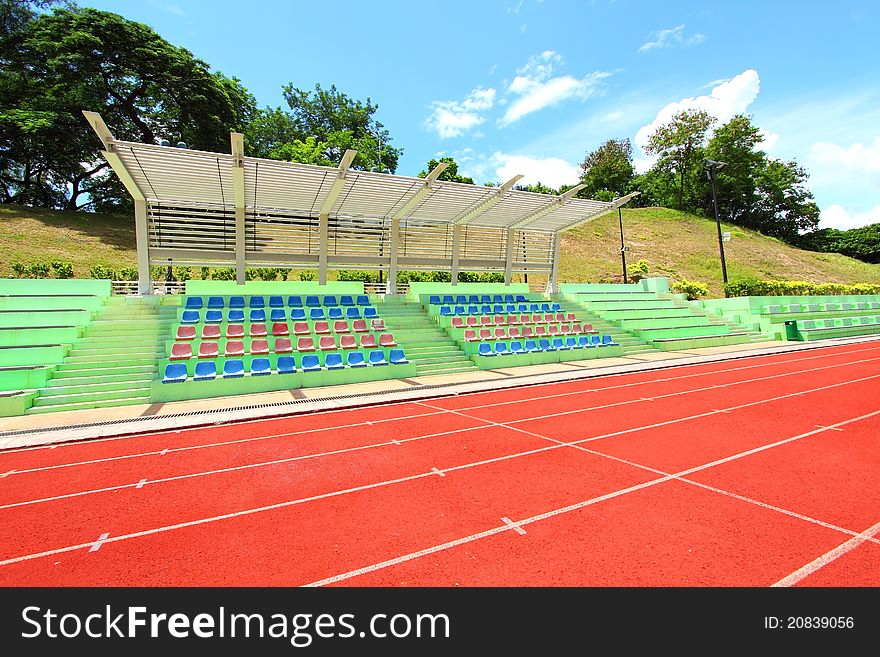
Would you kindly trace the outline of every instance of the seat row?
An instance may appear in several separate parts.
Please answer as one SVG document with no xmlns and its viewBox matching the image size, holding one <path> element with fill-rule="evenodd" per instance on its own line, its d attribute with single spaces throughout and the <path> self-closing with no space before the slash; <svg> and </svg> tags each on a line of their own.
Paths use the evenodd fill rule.
<svg viewBox="0 0 880 657">
<path fill-rule="evenodd" d="M 384 352 L 377 350 L 367 352 L 366 359 L 363 352 L 349 352 L 344 362 L 341 354 L 328 354 L 322 367 L 319 357 L 315 354 L 302 356 L 301 367 L 303 372 L 310 372 L 339 370 L 347 368 L 358 368 L 405 364 L 409 363 L 401 349 L 392 349 L 386 361 Z M 182 363 L 167 363 L 164 373 L 163 383 L 174 383 L 185 382 L 189 377 L 186 365 Z M 197 381 L 214 380 L 218 374 L 216 361 L 208 360 L 196 364 L 192 380 Z M 233 359 L 223 363 L 223 378 L 239 378 L 245 375 L 244 361 Z M 249 375 L 254 376 L 269 375 L 273 373 L 270 360 L 266 358 L 255 358 L 251 361 Z M 288 374 L 297 372 L 295 360 L 290 356 L 282 356 L 277 359 L 276 372 L 280 374 Z"/>
<path fill-rule="evenodd" d="M 286 304 L 283 296 L 269 296 L 268 307 L 273 308 L 296 307 L 345 306 L 369 306 L 370 302 L 368 296 L 341 295 L 338 302 L 336 295 L 314 296 L 305 296 L 305 303 L 301 296 L 292 295 L 287 297 Z M 267 305 L 263 296 L 249 296 L 246 301 L 245 296 L 231 296 L 227 306 L 225 298 L 221 296 L 209 296 L 206 303 L 202 296 L 188 296 L 184 308 L 189 309 L 202 309 L 206 304 L 208 309 L 222 309 L 228 307 L 233 309 L 254 308 L 263 308 Z"/>
<path fill-rule="evenodd" d="M 322 336 L 316 345 L 312 337 L 302 337 L 297 340 L 296 351 L 303 353 L 320 351 L 334 351 L 340 348 L 344 350 L 365 349 L 380 347 L 395 347 L 397 344 L 392 334 L 380 334 L 378 344 L 373 334 L 362 334 L 359 341 L 352 335 L 341 336 L 339 345 L 332 336 Z M 193 357 L 193 345 L 189 342 L 176 342 L 172 344 L 169 360 L 187 360 Z M 201 359 L 220 357 L 221 343 L 214 341 L 204 341 L 199 343 L 197 357 Z M 246 353 L 244 340 L 228 340 L 222 345 L 225 356 L 240 356 Z M 256 338 L 250 341 L 247 352 L 254 355 L 270 354 L 269 340 Z M 275 338 L 272 353 L 290 353 L 294 351 L 292 341 L 288 338 Z"/>
<path fill-rule="evenodd" d="M 440 306 L 439 315 L 444 316 L 484 315 L 489 314 L 540 312 L 556 312 L 561 310 L 559 303 L 532 303 L 530 304 L 509 304 L 505 305 L 499 304 L 491 305 L 485 304 L 481 305 L 454 305 L 456 306 L 444 305 Z"/>
<path fill-rule="evenodd" d="M 495 315 L 469 316 L 465 317 L 455 316 L 451 319 L 451 328 L 474 328 L 490 326 L 520 325 L 561 322 L 576 322 L 576 317 L 574 313 L 559 313 L 511 315 Z"/>
<path fill-rule="evenodd" d="M 356 333 L 379 332 L 385 330 L 384 320 L 373 320 L 368 327 L 365 320 L 355 320 L 350 327 L 347 321 L 339 320 L 333 323 L 332 330 L 328 322 L 322 321 L 315 322 L 311 325 L 307 322 L 294 322 L 292 328 L 285 322 L 277 322 L 272 324 L 271 334 L 276 337 L 285 336 L 292 334 L 302 336 L 313 334 L 319 335 Z M 196 327 L 192 325 L 178 325 L 174 339 L 181 341 L 192 340 L 196 338 Z M 201 329 L 201 339 L 219 339 L 221 335 L 221 326 L 216 324 L 204 324 Z M 226 324 L 225 337 L 230 338 L 240 338 L 245 336 L 245 327 L 241 324 Z M 268 335 L 266 323 L 251 323 L 248 331 L 249 337 L 262 337 Z"/>
<path fill-rule="evenodd" d="M 802 331 L 807 331 L 831 329 L 844 329 L 862 326 L 872 326 L 880 324 L 880 317 L 870 316 L 837 318 L 821 320 L 797 320 L 797 328 Z"/>
<path fill-rule="evenodd" d="M 491 295 L 486 294 L 482 295 L 431 295 L 429 298 L 429 305 L 477 304 L 482 303 L 527 303 L 528 299 L 523 295 Z"/>
<path fill-rule="evenodd" d="M 763 314 L 779 314 L 833 312 L 856 310 L 869 310 L 880 309 L 880 302 L 874 301 L 869 302 L 844 302 L 840 303 L 834 302 L 822 304 L 772 304 L 763 307 Z"/>
<path fill-rule="evenodd" d="M 570 325 L 566 324 L 547 326 L 543 325 L 515 327 L 517 326 L 474 329 L 464 329 L 463 339 L 467 342 L 477 342 L 489 340 L 504 340 L 516 338 L 564 336 L 593 335 L 597 334 L 589 324 L 582 326 L 578 324 Z"/>
<path fill-rule="evenodd" d="M 379 317 L 376 307 L 368 306 L 363 308 L 349 308 L 345 309 L 338 307 L 329 308 L 325 314 L 324 308 L 313 308 L 308 310 L 301 308 L 290 308 L 289 317 L 292 321 L 315 320 L 359 319 L 363 316 L 364 320 Z M 214 309 L 205 311 L 204 321 L 199 310 L 188 309 L 183 311 L 181 315 L 181 323 L 188 324 L 206 323 L 239 322 L 245 321 L 245 311 L 240 309 L 231 309 L 227 311 Z M 288 317 L 287 310 L 280 308 L 269 309 L 268 321 L 286 321 Z M 249 309 L 248 320 L 252 322 L 267 322 L 266 310 L 258 309 Z"/>
<path fill-rule="evenodd" d="M 486 342 L 479 345 L 477 354 L 481 356 L 490 356 L 550 352 L 610 346 L 618 346 L 618 343 L 614 342 L 611 335 L 588 336 L 532 340 L 525 340 L 524 343 L 517 340 L 511 341 L 509 345 L 504 342 L 497 342 L 494 346 Z"/>
</svg>

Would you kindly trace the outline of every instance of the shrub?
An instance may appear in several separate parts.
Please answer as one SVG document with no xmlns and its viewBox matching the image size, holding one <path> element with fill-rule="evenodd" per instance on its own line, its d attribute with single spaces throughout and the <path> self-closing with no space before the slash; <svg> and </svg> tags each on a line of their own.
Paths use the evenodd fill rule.
<svg viewBox="0 0 880 657">
<path fill-rule="evenodd" d="M 56 278 L 63 279 L 71 279 L 74 275 L 72 262 L 64 261 L 52 261 L 51 266 L 54 271 Z"/>
<path fill-rule="evenodd" d="M 701 296 L 707 296 L 709 291 L 708 287 L 705 283 L 684 279 L 673 284 L 673 290 L 679 293 L 684 293 L 690 301 L 697 299 Z"/>
<path fill-rule="evenodd" d="M 172 267 L 172 280 L 184 282 L 190 280 L 192 277 L 192 268 L 187 266 Z"/>
<path fill-rule="evenodd" d="M 210 276 L 211 272 L 211 270 L 208 266 L 204 266 L 200 268 L 200 274 L 201 280 L 208 280 Z"/>
<path fill-rule="evenodd" d="M 133 281 L 138 280 L 139 276 L 137 267 L 124 267 L 113 273 L 114 273 L 115 277 L 111 277 L 112 280 L 116 280 Z"/>
<path fill-rule="evenodd" d="M 337 281 L 358 281 L 366 283 L 378 283 L 379 277 L 377 272 L 358 270 L 339 270 L 337 273 Z"/>
<path fill-rule="evenodd" d="M 311 270 L 304 270 L 299 272 L 299 281 L 313 281 L 317 279 L 317 275 L 315 271 Z"/>
<path fill-rule="evenodd" d="M 641 259 L 636 262 L 631 264 L 627 268 L 629 277 L 632 282 L 638 282 L 648 276 L 649 270 L 649 265 L 646 259 Z"/>
<path fill-rule="evenodd" d="M 27 265 L 19 261 L 12 262 L 11 268 L 14 273 L 18 278 L 22 278 L 26 276 L 28 269 Z"/>
<path fill-rule="evenodd" d="M 214 280 L 232 281 L 236 280 L 236 270 L 232 267 L 225 267 L 223 268 L 215 268 L 212 270 L 211 277 Z M 246 279 L 247 277 L 247 272 L 251 270 L 246 270 Z"/>
<path fill-rule="evenodd" d="M 29 265 L 27 272 L 31 278 L 46 278 L 49 276 L 50 266 L 48 263 L 42 262 L 34 262 Z"/>
<path fill-rule="evenodd" d="M 99 264 L 91 267 L 89 273 L 90 278 L 97 279 L 102 279 L 117 280 L 117 274 L 114 269 L 106 265 Z"/>
<path fill-rule="evenodd" d="M 880 294 L 880 284 L 867 284 L 863 283 L 850 285 L 838 283 L 824 283 L 820 284 L 800 281 L 760 280 L 749 278 L 726 283 L 724 287 L 725 295 L 729 297 L 746 296 L 808 296 Z"/>
</svg>

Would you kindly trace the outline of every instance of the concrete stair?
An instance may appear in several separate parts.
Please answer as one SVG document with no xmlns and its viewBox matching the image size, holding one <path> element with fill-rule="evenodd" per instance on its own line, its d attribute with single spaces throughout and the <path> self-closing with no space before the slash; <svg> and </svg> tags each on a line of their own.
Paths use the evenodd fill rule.
<svg viewBox="0 0 880 657">
<path fill-rule="evenodd" d="M 157 377 L 157 362 L 163 357 L 165 340 L 171 337 L 176 326 L 176 305 L 161 305 L 161 298 L 119 297 L 110 298 L 88 327 L 84 335 L 72 348 L 27 412 L 33 414 L 149 403 L 151 382 Z"/>
<path fill-rule="evenodd" d="M 619 323 L 607 320 L 597 314 L 586 309 L 579 304 L 568 301 L 560 295 L 551 296 L 552 301 L 559 304 L 563 313 L 574 313 L 580 322 L 591 324 L 593 328 L 603 334 L 611 335 L 613 340 L 623 347 L 625 355 L 630 355 L 656 351 L 648 343 L 636 336 L 622 329 Z"/>
<path fill-rule="evenodd" d="M 406 357 L 415 364 L 418 375 L 437 374 L 447 374 L 478 370 L 464 353 L 439 325 L 434 322 L 420 304 L 407 300 L 403 295 L 386 295 L 371 299 L 376 306 L 387 327 L 404 350 Z"/>
</svg>

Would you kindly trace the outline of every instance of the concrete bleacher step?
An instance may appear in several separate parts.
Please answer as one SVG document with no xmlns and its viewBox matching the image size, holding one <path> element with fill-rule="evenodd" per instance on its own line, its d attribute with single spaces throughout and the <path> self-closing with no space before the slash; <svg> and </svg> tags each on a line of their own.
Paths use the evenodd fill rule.
<svg viewBox="0 0 880 657">
<path fill-rule="evenodd" d="M 140 374 L 148 371 L 152 372 L 156 371 L 155 362 L 147 365 L 113 365 L 102 368 L 102 375 L 117 375 Z M 55 376 L 62 378 L 68 378 L 82 376 L 98 376 L 94 367 L 84 367 L 78 364 L 62 364 L 55 369 Z"/>
<path fill-rule="evenodd" d="M 67 394 L 54 394 L 54 389 L 44 389 L 44 393 L 35 400 L 34 406 L 46 406 L 73 403 L 90 402 L 113 401 L 135 398 L 149 397 L 150 391 L 149 385 L 139 387 L 128 387 L 124 389 L 90 391 Z"/>
<path fill-rule="evenodd" d="M 94 394 L 102 394 L 108 392 L 116 392 L 123 391 L 127 393 L 132 390 L 149 389 L 152 376 L 146 378 L 142 377 L 133 379 L 111 382 L 96 382 L 94 377 L 84 377 L 66 385 L 60 385 L 50 386 L 45 389 L 41 399 L 52 399 L 59 396 L 65 396 L 89 393 Z"/>
<path fill-rule="evenodd" d="M 448 374 L 471 371 L 476 371 L 476 367 L 469 359 L 465 362 L 443 363 L 435 363 L 417 366 L 417 375 L 423 375 Z"/>
<path fill-rule="evenodd" d="M 151 403 L 150 395 L 145 396 L 122 398 L 113 400 L 95 401 L 89 401 L 66 403 L 61 403 L 48 405 L 34 406 L 25 411 L 26 415 L 50 413 L 67 411 L 84 410 L 99 408 L 110 406 L 145 405 Z"/>
<path fill-rule="evenodd" d="M 57 376 L 48 382 L 48 388 L 61 388 L 78 385 L 85 381 L 95 384 L 112 383 L 128 383 L 151 380 L 155 373 L 155 368 L 143 368 L 142 370 L 133 372 L 112 374 L 101 374 L 99 370 L 92 369 L 88 370 L 76 370 L 60 373 L 62 376 Z M 63 376 L 71 373 L 73 376 Z"/>
</svg>

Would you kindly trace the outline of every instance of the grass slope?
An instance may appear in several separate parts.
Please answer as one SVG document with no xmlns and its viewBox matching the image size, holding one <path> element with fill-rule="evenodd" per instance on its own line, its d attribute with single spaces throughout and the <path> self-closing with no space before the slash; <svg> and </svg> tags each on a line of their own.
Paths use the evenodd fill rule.
<svg viewBox="0 0 880 657">
<path fill-rule="evenodd" d="M 0 276 L 12 276 L 11 263 L 17 260 L 22 262 L 64 260 L 73 262 L 76 277 L 88 277 L 89 268 L 99 263 L 118 268 L 136 265 L 133 221 L 131 217 L 50 211 L 16 206 L 0 205 Z M 672 280 L 690 279 L 708 283 L 711 296 L 721 296 L 721 275 L 715 223 L 703 217 L 661 208 L 623 210 L 628 264 L 644 258 L 649 264 L 651 275 L 667 276 Z M 840 255 L 805 251 L 743 228 L 722 224 L 722 229 L 731 232 L 732 240 L 724 245 L 730 280 L 743 277 L 849 283 L 880 283 L 880 265 L 873 265 Z M 612 213 L 563 234 L 560 280 L 570 282 L 620 282 L 621 270 L 617 213 Z M 541 279 L 533 275 L 530 282 L 537 283 Z"/>
</svg>

